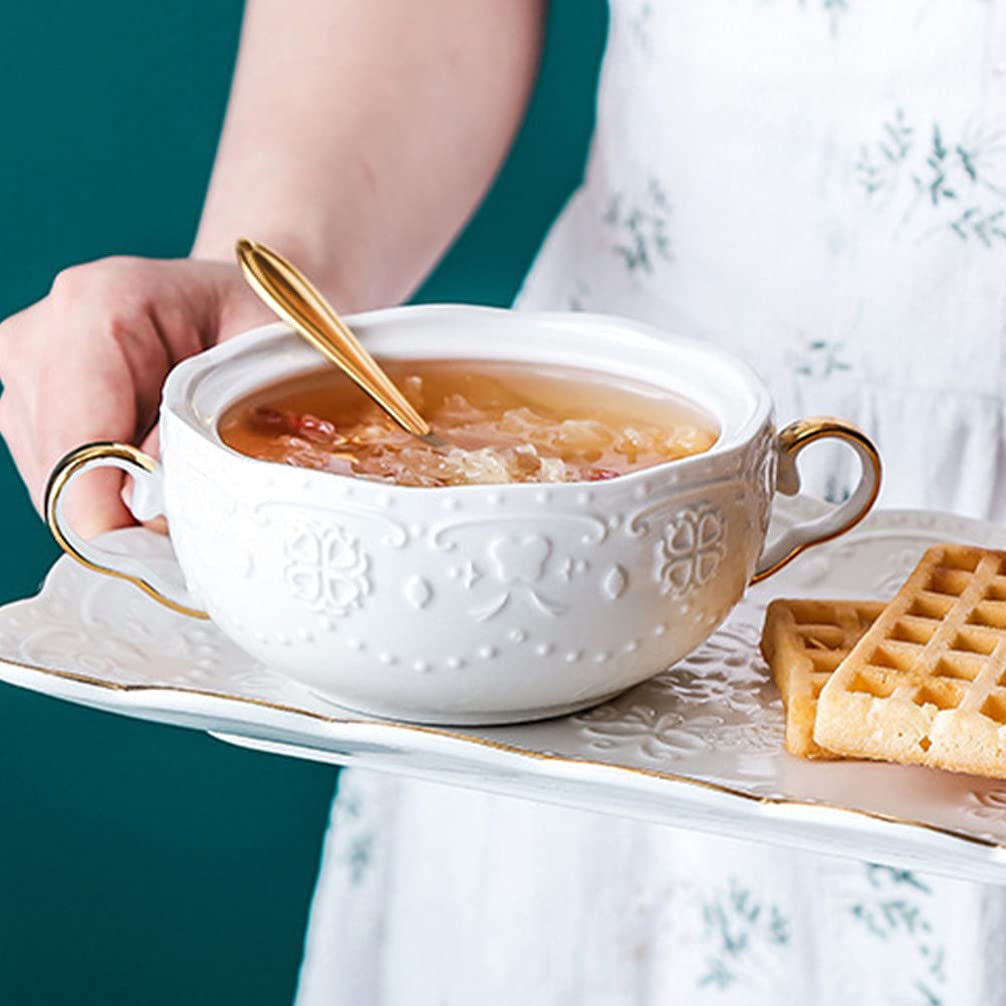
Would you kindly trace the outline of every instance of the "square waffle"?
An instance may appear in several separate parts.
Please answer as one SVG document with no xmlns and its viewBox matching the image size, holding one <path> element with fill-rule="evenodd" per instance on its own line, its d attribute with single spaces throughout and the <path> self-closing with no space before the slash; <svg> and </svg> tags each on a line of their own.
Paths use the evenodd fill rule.
<svg viewBox="0 0 1006 1006">
<path fill-rule="evenodd" d="M 883 610 L 885 601 L 781 600 L 770 602 L 766 614 L 760 646 L 781 694 L 786 712 L 786 748 L 792 754 L 807 758 L 831 758 L 838 757 L 815 743 L 813 736 L 818 696 L 833 672 Z"/>
<path fill-rule="evenodd" d="M 1006 775 L 1006 552 L 943 544 L 929 549 L 903 586 L 827 682 L 819 696 L 814 738 L 819 745 L 842 755 L 888 760 L 1001 777 Z"/>
</svg>

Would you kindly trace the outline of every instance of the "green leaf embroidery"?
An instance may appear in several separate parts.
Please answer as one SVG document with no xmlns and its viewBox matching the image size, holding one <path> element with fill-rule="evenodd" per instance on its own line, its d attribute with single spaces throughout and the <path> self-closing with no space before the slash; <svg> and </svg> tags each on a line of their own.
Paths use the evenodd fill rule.
<svg viewBox="0 0 1006 1006">
<path fill-rule="evenodd" d="M 621 193 L 614 193 L 601 220 L 614 234 L 612 250 L 623 262 L 630 273 L 641 272 L 653 274 L 658 263 L 672 261 L 668 231 L 669 201 L 658 179 L 650 177 L 643 198 L 637 202 L 628 204 Z"/>
<path fill-rule="evenodd" d="M 916 982 L 915 987 L 923 997 L 922 1002 L 923 1006 L 943 1006 L 944 1000 L 923 982 Z"/>
<path fill-rule="evenodd" d="M 834 373 L 851 371 L 852 366 L 844 357 L 845 345 L 844 341 L 817 339 L 806 342 L 806 349 L 796 361 L 794 367 L 797 374 L 810 377 L 826 378 Z"/>
<path fill-rule="evenodd" d="M 987 247 L 991 247 L 997 241 L 1006 241 L 1006 228 L 1003 227 L 1005 211 L 1001 209 L 993 212 L 983 213 L 979 207 L 970 207 L 958 217 L 950 222 L 949 227 L 960 239 L 966 242 L 973 237 Z"/>
<path fill-rule="evenodd" d="M 368 833 L 352 837 L 343 861 L 349 869 L 351 881 L 354 886 L 361 882 L 371 862 L 374 842 L 373 835 Z"/>
<path fill-rule="evenodd" d="M 354 887 L 361 882 L 372 861 L 375 843 L 375 835 L 370 825 L 365 821 L 363 813 L 363 801 L 358 793 L 341 788 L 336 798 L 333 825 L 335 836 L 336 860 L 348 869 L 351 883 Z"/>
<path fill-rule="evenodd" d="M 652 42 L 650 28 L 654 11 L 652 3 L 647 0 L 643 0 L 635 11 L 631 13 L 628 19 L 628 24 L 632 38 L 643 53 L 648 54 L 652 51 Z"/>
<path fill-rule="evenodd" d="M 931 894 L 931 888 L 918 878 L 912 871 L 896 868 L 886 865 L 870 863 L 866 865 L 867 879 L 874 888 L 882 886 L 888 882 L 895 885 L 908 885 L 925 894 Z"/>
<path fill-rule="evenodd" d="M 927 913 L 931 888 L 911 871 L 877 864 L 865 864 L 866 878 L 875 896 L 858 900 L 850 906 L 850 914 L 877 938 L 885 941 L 898 940 L 915 951 L 915 966 L 924 972 L 914 977 L 912 988 L 922 996 L 920 1006 L 944 1006 L 939 987 L 945 984 L 944 948 L 932 942 L 933 925 Z"/>
<path fill-rule="evenodd" d="M 721 960 L 716 959 L 709 961 L 709 968 L 705 975 L 698 980 L 698 987 L 713 986 L 720 989 L 724 989 L 730 986 L 737 980 L 737 976 L 725 966 Z"/>
<path fill-rule="evenodd" d="M 826 502 L 837 504 L 843 503 L 849 499 L 851 495 L 851 489 L 847 484 L 839 482 L 838 476 L 832 474 L 827 477 L 823 495 Z"/>
<path fill-rule="evenodd" d="M 703 903 L 704 936 L 711 949 L 704 972 L 697 982 L 699 987 L 727 988 L 737 982 L 750 962 L 753 947 L 759 943 L 777 947 L 789 946 L 790 940 L 789 922 L 777 905 L 758 900 L 750 889 L 742 885 L 736 876 L 730 875 L 726 892 L 721 891 Z"/>
<path fill-rule="evenodd" d="M 591 292 L 589 284 L 582 279 L 577 279 L 574 284 L 572 292 L 568 295 L 567 305 L 569 310 L 575 312 L 582 312 L 588 310 L 587 303 Z"/>
<path fill-rule="evenodd" d="M 915 130 L 906 121 L 904 110 L 898 107 L 892 118 L 882 123 L 879 139 L 870 144 L 862 144 L 855 168 L 858 181 L 868 196 L 893 187 L 896 183 L 901 165 L 905 162 L 912 150 Z"/>
<path fill-rule="evenodd" d="M 812 7 L 828 15 L 832 34 L 836 35 L 839 22 L 842 16 L 848 13 L 849 9 L 848 0 L 799 0 L 800 6 L 805 9 Z"/>
<path fill-rule="evenodd" d="M 927 192 L 931 200 L 933 206 L 939 206 L 942 199 L 957 199 L 957 193 L 948 183 L 948 171 L 952 171 L 952 166 L 947 163 L 948 150 L 943 143 L 941 133 L 938 125 L 934 125 L 932 137 L 931 150 L 925 162 L 929 170 L 929 178 L 924 178 L 919 175 L 914 175 L 913 180 L 918 188 Z"/>
<path fill-rule="evenodd" d="M 916 131 L 901 108 L 897 108 L 893 116 L 881 124 L 878 139 L 860 145 L 854 168 L 856 181 L 867 198 L 883 209 L 896 199 L 905 205 L 898 229 L 902 228 L 921 206 L 927 206 L 937 219 L 936 227 L 926 229 L 923 238 L 935 232 L 952 233 L 962 242 L 979 244 L 987 248 L 1006 242 L 1006 192 L 995 184 L 990 176 L 1006 152 L 1006 135 L 987 124 L 968 125 L 960 137 L 951 141 L 943 124 L 934 121 L 927 142 L 916 143 Z"/>
</svg>

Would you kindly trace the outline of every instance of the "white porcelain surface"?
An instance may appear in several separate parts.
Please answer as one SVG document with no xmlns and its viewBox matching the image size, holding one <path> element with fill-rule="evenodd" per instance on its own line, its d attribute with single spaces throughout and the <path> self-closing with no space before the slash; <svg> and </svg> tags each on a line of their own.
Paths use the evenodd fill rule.
<svg viewBox="0 0 1006 1006">
<path fill-rule="evenodd" d="M 571 364 L 644 380 L 687 395 L 715 416 L 722 433 L 707 453 L 606 482 L 587 484 L 472 486 L 432 490 L 389 485 L 254 461 L 223 446 L 215 429 L 220 415 L 237 398 L 263 384 L 319 366 L 315 352 L 279 325 L 256 331 L 186 361 L 172 372 L 165 387 L 161 427 L 162 467 L 152 475 L 138 470 L 134 505 L 143 516 L 164 510 L 185 581 L 145 559 L 117 560 L 118 567 L 148 580 L 184 604 L 206 609 L 217 626 L 248 653 L 349 707 L 429 723 L 487 723 L 531 719 L 586 707 L 649 678 L 702 643 L 738 602 L 759 561 L 776 477 L 777 452 L 768 392 L 745 364 L 695 341 L 665 337 L 632 322 L 586 315 L 542 315 L 455 306 L 380 311 L 353 319 L 354 328 L 374 353 L 402 357 L 472 356 Z M 794 530 L 768 559 L 843 520 L 862 492 L 808 530 Z M 79 551 L 94 555 L 96 546 L 77 541 Z M 799 483 L 789 461 L 788 490 Z"/>
<path fill-rule="evenodd" d="M 339 709 L 244 654 L 213 626 L 173 614 L 122 582 L 93 574 L 64 558 L 57 563 L 40 596 L 0 608 L 0 677 L 22 687 L 113 712 L 210 731 L 234 742 L 298 757 L 358 765 L 532 798 L 971 878 L 1006 883 L 1006 782 L 872 763 L 809 763 L 782 751 L 783 711 L 756 647 L 764 606 L 775 596 L 889 597 L 926 546 L 938 541 L 964 541 L 1006 547 L 1006 531 L 983 523 L 921 512 L 880 512 L 844 538 L 801 557 L 776 577 L 752 589 L 712 639 L 675 667 L 592 711 L 539 723 L 474 729 L 438 729 L 377 720 Z M 168 556 L 164 539 L 135 528 L 110 536 L 106 543 L 132 555 Z M 807 501 L 785 501 L 778 516 L 784 525 L 818 511 Z"/>
</svg>

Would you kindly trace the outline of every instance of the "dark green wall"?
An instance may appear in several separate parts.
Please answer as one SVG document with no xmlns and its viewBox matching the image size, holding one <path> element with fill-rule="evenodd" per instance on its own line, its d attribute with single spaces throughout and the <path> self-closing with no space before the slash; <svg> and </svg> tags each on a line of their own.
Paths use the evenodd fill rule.
<svg viewBox="0 0 1006 1006">
<path fill-rule="evenodd" d="M 0 685 L 0 1004 L 278 1004 L 290 1000 L 334 772 L 321 767 L 238 751 L 194 733 L 134 722 L 57 703 Z M 0 36 L 0 220 L 4 253 L 0 279 L 0 317 L 44 295 L 54 273 L 65 265 L 112 253 L 184 256 L 193 235 L 225 100 L 242 5 L 234 0 L 140 4 L 133 0 L 42 0 L 33 4 L 6 4 Z M 590 127 L 594 78 L 604 34 L 604 0 L 553 0 L 545 64 L 528 123 L 486 204 L 419 298 L 507 304 L 552 216 L 580 174 Z M 56 552 L 0 446 L 0 603 L 33 593 Z"/>
</svg>

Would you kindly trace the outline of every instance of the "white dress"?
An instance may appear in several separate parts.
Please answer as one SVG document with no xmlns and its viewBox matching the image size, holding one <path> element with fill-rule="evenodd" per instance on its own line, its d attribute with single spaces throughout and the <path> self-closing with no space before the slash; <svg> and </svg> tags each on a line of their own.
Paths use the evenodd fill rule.
<svg viewBox="0 0 1006 1006">
<path fill-rule="evenodd" d="M 888 466 L 882 504 L 936 508 L 1006 520 L 1004 366 L 1006 310 L 1006 0 L 615 0 L 600 87 L 598 118 L 586 179 L 553 228 L 524 286 L 519 306 L 614 312 L 720 344 L 751 361 L 772 387 L 780 421 L 823 411 L 854 419 L 875 435 Z M 354 771 L 343 774 L 312 914 L 298 1006 L 499 1006 L 524 1003 L 629 1006 L 793 1003 L 928 1006 L 995 1006 L 1006 1002 L 1006 891 L 909 872 Z M 814 470 L 810 487 L 835 500 L 848 490 L 844 458 Z"/>
</svg>

